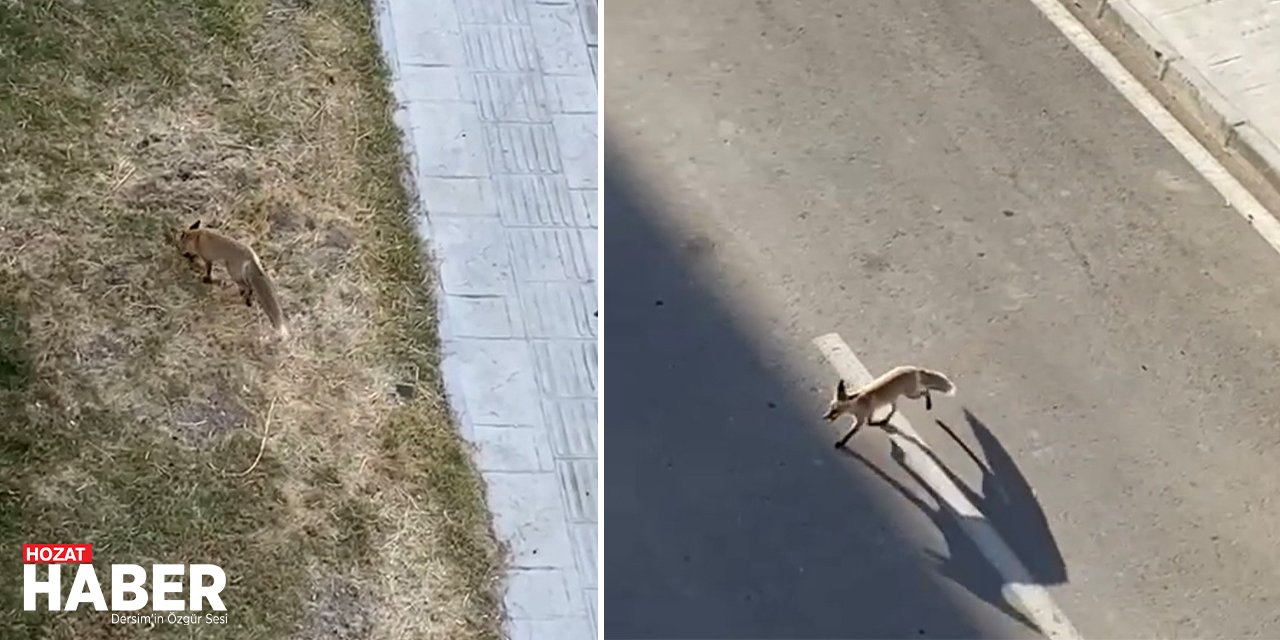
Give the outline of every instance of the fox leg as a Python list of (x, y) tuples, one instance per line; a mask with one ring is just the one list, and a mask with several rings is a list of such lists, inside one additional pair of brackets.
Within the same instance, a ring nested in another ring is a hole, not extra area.
[(238, 282), (239, 292), (247, 307), (252, 307), (252, 300), (253, 292), (252, 288), (243, 282)]
[(866, 419), (860, 413), (855, 413), (852, 427), (840, 439), (836, 441), (834, 447), (838, 449), (844, 447), (847, 442), (860, 428)]
[(885, 427), (896, 413), (896, 402), (890, 405), (891, 410), (887, 416), (880, 421), (871, 421), (870, 416), (868, 418), (868, 424), (879, 427)]
[(835, 443), (834, 448), (838, 449), (844, 447), (848, 440), (858, 431), (862, 424), (861, 420), (855, 420), (854, 424), (848, 432)]
[(905, 394), (908, 399), (918, 399), (922, 397), (924, 398), (926, 406), (926, 410), (931, 411), (932, 405), (930, 391), (926, 388), (914, 394)]
[(204, 260), (205, 268), (205, 273), (202, 281), (207, 284), (212, 284), (214, 281), (211, 274), (213, 266), (213, 262), (209, 260)]

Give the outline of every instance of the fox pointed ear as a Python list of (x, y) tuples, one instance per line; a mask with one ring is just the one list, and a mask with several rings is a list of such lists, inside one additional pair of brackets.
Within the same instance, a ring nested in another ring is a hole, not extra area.
[(836, 389), (836, 397), (837, 401), (845, 401), (849, 399), (846, 384), (844, 380), (840, 379), (837, 384)]
[(198, 218), (189, 228), (189, 230), (194, 230), (199, 228), (201, 223), (201, 222)]

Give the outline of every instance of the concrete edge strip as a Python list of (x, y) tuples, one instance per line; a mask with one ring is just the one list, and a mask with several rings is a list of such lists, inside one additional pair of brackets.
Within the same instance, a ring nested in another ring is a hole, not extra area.
[(1097, 10), (1088, 11), (1080, 0), (1029, 0), (1104, 76), (1214, 187), (1276, 250), (1280, 252), (1280, 227), (1273, 217), (1140, 80), (1111, 53), (1067, 5), (1077, 6), (1097, 28), (1113, 32), (1128, 45), (1138, 48), (1156, 81), (1186, 115), (1207, 127), (1215, 139), (1243, 165), (1274, 189), (1280, 190), (1280, 148), (1249, 123), (1227, 99), (1168, 44), (1162, 34), (1134, 9), (1127, 0), (1093, 0)]
[[(390, 0), (372, 0), (370, 4), (375, 36), (387, 71), (386, 87), (391, 95), (390, 116), (400, 139), (400, 150), (404, 162), (400, 178), (406, 196), (413, 233), (418, 241), (436, 314), (436, 333), (439, 344), (439, 376), (445, 399), (445, 410), (472, 463), (477, 464), (479, 450), (455, 357), (450, 354), (458, 339), (447, 319), (446, 300), (441, 274), (444, 256), (429, 228), (434, 219), (426, 204), (426, 194), (419, 189), (421, 159), (409, 112), (411, 100), (407, 91), (410, 80), (404, 74), (396, 39), (395, 23)], [(497, 530), (497, 512), (492, 503), (491, 489), (488, 478), (478, 468), (474, 470), (482, 483), (485, 506), (491, 518), (489, 533), (497, 545), (501, 564), (496, 606), (504, 638), (513, 636), (513, 610), (510, 586), (513, 569), (511, 543), (503, 538)]]
[[(947, 504), (970, 539), (1001, 576), (1003, 581), (1001, 592), (1007, 602), (1025, 615), (1047, 637), (1054, 640), (1077, 640), (1081, 637), (1043, 585), (1038, 584), (984, 515), (966, 497), (945, 472), (926, 451), (927, 445), (907, 419), (899, 414), (894, 419), (894, 425), (900, 432), (889, 436), (904, 453), (905, 462)], [(842, 378), (856, 385), (865, 384), (873, 379), (872, 375), (836, 332), (815, 337), (812, 342)]]

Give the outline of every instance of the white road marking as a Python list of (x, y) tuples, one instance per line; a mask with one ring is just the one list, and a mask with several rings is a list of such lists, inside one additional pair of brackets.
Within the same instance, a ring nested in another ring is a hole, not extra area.
[(1146, 88), (1093, 35), (1059, 0), (1030, 0), (1102, 74), (1171, 144), (1276, 251), (1280, 253), (1280, 223)]
[[(967, 498), (946, 473), (923, 448), (928, 446), (905, 418), (900, 414), (894, 418), (893, 425), (902, 433), (891, 433), (889, 437), (904, 451), (905, 463), (943, 500), (956, 516), (962, 528), (989, 562), (1003, 578), (1002, 595), (1008, 603), (1020, 611), (1050, 639), (1080, 639), (1078, 632), (1052, 599), (1043, 585), (1039, 585), (986, 518)], [(816, 338), (812, 341), (841, 377), (856, 386), (869, 382), (874, 378), (838, 334), (830, 333)], [(958, 391), (963, 382), (957, 384)]]

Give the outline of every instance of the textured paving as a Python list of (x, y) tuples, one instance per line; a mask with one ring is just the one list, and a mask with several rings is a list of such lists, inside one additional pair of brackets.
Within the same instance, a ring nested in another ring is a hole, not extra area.
[(506, 598), (511, 638), (575, 639), (595, 637), (597, 502), (596, 374), (597, 370), (597, 158), (596, 1), (532, 2), (525, 0), (385, 0), (378, 5), (380, 35), (391, 69), (415, 185), (425, 211), (419, 227), (433, 250), (439, 273), (445, 382), (465, 437), (475, 444), (478, 464), (486, 479), (498, 536), (509, 545), (511, 565)]
[(1280, 187), (1280, 89), (1280, 3), (1275, 0), (1088, 0), (1082, 4), (1074, 0), (1066, 4), (1082, 7), (1132, 36), (1159, 61), (1157, 75), (1179, 100), (1192, 105), (1206, 121), (1221, 129), (1218, 133), (1276, 186)]

